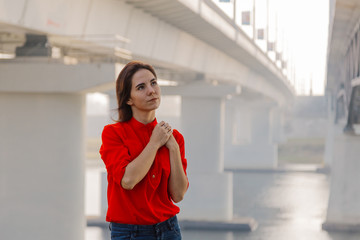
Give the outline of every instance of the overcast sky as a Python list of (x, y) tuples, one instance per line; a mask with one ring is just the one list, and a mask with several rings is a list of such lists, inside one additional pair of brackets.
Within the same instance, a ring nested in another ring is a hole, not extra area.
[[(269, 34), (270, 40), (274, 40), (276, 34), (279, 48), (284, 48), (284, 54), (288, 61), (289, 66), (292, 66), (295, 76), (295, 84), (294, 77), (291, 77), (294, 85), (298, 94), (309, 94), (310, 90), (310, 83), (312, 82), (313, 95), (321, 95), (324, 93), (325, 73), (325, 69), (328, 35), (328, 19), (329, 5), (328, 0), (255, 0), (256, 12), (256, 24), (257, 28), (265, 28), (267, 21), (267, 4), (269, 4), (269, 21), (270, 25)], [(237, 22), (241, 22), (241, 11), (252, 11), (253, 0), (236, 0)], [(222, 3), (218, 0), (212, 0), (216, 3), (231, 17), (233, 16), (233, 0), (228, 3)], [(252, 34), (252, 26), (242, 28), (250, 35)]]

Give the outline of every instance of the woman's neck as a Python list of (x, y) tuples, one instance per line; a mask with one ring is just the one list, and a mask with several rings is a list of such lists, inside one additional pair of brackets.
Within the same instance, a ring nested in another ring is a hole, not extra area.
[(137, 121), (142, 123), (145, 124), (151, 123), (155, 118), (155, 111), (150, 111), (152, 112), (133, 112), (133, 116)]

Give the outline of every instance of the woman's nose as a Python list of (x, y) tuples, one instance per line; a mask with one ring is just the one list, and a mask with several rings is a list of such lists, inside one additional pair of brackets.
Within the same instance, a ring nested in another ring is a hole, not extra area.
[(151, 86), (150, 85), (148, 89), (149, 91), (148, 90), (149, 95), (150, 95), (154, 93), (155, 93), (155, 89)]

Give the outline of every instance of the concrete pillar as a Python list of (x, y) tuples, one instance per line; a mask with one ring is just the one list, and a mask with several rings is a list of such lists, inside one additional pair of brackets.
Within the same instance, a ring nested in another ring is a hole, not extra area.
[(338, 132), (339, 128), (338, 130), (339, 127), (334, 124), (334, 122), (333, 113), (329, 113), (329, 116), (327, 122), (327, 133), (325, 142), (324, 159), (324, 167), (329, 168), (331, 167), (333, 161), (334, 147), (335, 131)]
[(161, 98), (161, 102), (160, 106), (156, 111), (156, 115), (158, 122), (163, 121), (168, 122), (172, 127), (176, 129), (181, 130), (181, 117), (180, 119), (181, 111), (181, 96), (171, 95), (162, 95)]
[(360, 231), (360, 193), (359, 189), (360, 175), (358, 171), (360, 168), (360, 163), (359, 159), (360, 153), (360, 136), (350, 135), (346, 135), (342, 133), (335, 136), (334, 143), (334, 155), (331, 170), (331, 178), (329, 202), (328, 207), (326, 221), (323, 225), (323, 229), (328, 230)]
[(3, 61), (0, 65), (0, 205), (0, 239), (15, 240), (19, 239), (54, 240), (83, 240), (86, 223), (84, 211), (84, 190), (85, 126), (85, 94), (106, 89), (114, 85), (114, 64), (87, 63), (75, 65), (64, 65), (62, 59), (39, 58), (28, 58)]
[(1, 206), (0, 219), (0, 239), (15, 240), (19, 239), (54, 240), (79, 240), (84, 239), (84, 228), (86, 223), (84, 213), (84, 129), (85, 105), (84, 95), (60, 93), (8, 93), (0, 92), (0, 202)]
[(108, 93), (109, 99), (109, 115), (108, 120), (109, 118), (109, 123), (114, 123), (114, 120), (118, 120), (118, 110), (117, 112), (118, 105), (117, 98), (114, 92), (116, 91), (114, 90), (110, 93)]
[(337, 123), (335, 123), (335, 109), (332, 109), (332, 99), (330, 95), (326, 98), (328, 99), (327, 104), (327, 113), (328, 117), (327, 122), (327, 133), (325, 142), (324, 159), (324, 167), (329, 169), (331, 168), (334, 157), (334, 145), (335, 137), (343, 134), (343, 129), (346, 123), (346, 119), (342, 118), (343, 119), (339, 119)]
[(270, 128), (271, 126), (270, 132), (271, 140), (272, 142), (277, 144), (280, 143), (284, 143), (286, 140), (285, 131), (284, 133), (285, 124), (285, 120), (284, 111), (280, 106), (276, 106), (270, 109)]
[(273, 107), (272, 104), (264, 101), (248, 101), (245, 99), (234, 99), (236, 100), (227, 101), (226, 110), (225, 151), (225, 169), (252, 168), (273, 168), (277, 166), (277, 144), (273, 142), (272, 131), (273, 133), (273, 121), (271, 121), (271, 111)]
[(185, 140), (186, 155), (188, 160), (188, 175), (190, 183), (189, 189), (184, 199), (181, 203), (181, 211), (180, 216), (182, 219), (195, 220), (231, 220), (233, 213), (233, 189), (232, 174), (224, 172), (223, 154), (224, 118), (224, 101), (219, 97), (201, 97), (183, 96), (182, 101), (181, 124), (183, 133)]
[(101, 202), (100, 211), (100, 215), (102, 219), (105, 219), (107, 212), (108, 207), (107, 196), (107, 188), (108, 184), (107, 177), (107, 172), (105, 171), (100, 173), (101, 177), (100, 194)]

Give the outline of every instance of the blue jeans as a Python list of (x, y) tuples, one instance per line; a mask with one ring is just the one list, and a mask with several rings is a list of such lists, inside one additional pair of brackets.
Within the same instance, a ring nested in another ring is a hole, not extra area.
[(112, 240), (182, 240), (179, 224), (176, 216), (175, 216), (165, 221), (152, 225), (136, 225), (128, 224), (110, 223), (111, 237)]

